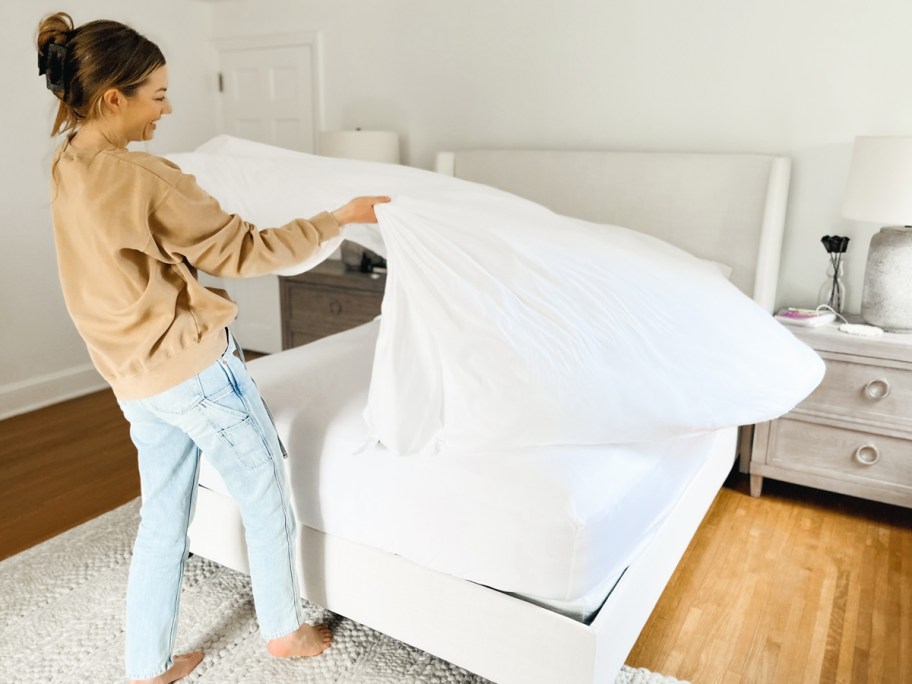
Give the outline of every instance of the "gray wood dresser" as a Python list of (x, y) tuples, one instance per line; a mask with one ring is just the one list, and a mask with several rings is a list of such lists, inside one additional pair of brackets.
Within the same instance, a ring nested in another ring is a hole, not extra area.
[(340, 260), (327, 260), (309, 271), (293, 276), (280, 278), (280, 291), (283, 349), (289, 349), (367, 322), (379, 315), (386, 278), (385, 274), (370, 274), (347, 270)]
[(764, 477), (800, 484), (912, 508), (912, 335), (886, 333), (878, 337), (860, 337), (840, 332), (835, 324), (818, 328), (789, 327), (797, 337), (815, 349), (826, 362), (826, 374), (821, 384), (808, 398), (782, 418), (756, 426), (750, 466), (752, 496), (760, 496)]

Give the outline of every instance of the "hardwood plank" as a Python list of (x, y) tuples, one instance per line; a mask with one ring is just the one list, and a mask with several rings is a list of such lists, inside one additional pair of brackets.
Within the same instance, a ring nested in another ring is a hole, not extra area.
[[(887, 631), (895, 636), (899, 647), (892, 651), (897, 656), (888, 660), (889, 667), (885, 667), (885, 678), (891, 678), (895, 681), (912, 682), (912, 611), (900, 609), (887, 620)], [(891, 567), (895, 569), (890, 587), (892, 591), (891, 595), (898, 598), (898, 606), (905, 607), (912, 605), (912, 583), (908, 578), (912, 561), (912, 538), (905, 536), (899, 539), (891, 537), (890, 547), (891, 553)]]
[(721, 491), (631, 653), (627, 663), (697, 682), (907, 682), (912, 664), (909, 624), (912, 620), (912, 516), (907, 509), (768, 480), (763, 498), (747, 497), (748, 479), (735, 473)]
[(139, 482), (134, 449), (129, 437), (129, 427), (110, 391), (106, 390), (0, 421), (0, 560), (123, 504), (139, 495)]

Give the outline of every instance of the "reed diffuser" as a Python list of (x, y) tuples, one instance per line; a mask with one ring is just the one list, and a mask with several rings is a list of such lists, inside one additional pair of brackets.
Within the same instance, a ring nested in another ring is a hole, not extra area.
[(824, 235), (821, 240), (828, 254), (829, 260), (827, 271), (827, 278), (821, 287), (818, 298), (818, 305), (826, 305), (836, 312), (841, 314), (845, 305), (846, 295), (843, 280), (843, 263), (842, 258), (846, 251), (850, 238), (846, 237)]

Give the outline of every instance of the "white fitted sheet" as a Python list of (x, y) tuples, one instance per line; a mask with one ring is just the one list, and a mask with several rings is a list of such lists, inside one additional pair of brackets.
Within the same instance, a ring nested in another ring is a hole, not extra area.
[[(290, 456), (287, 462), (298, 521), (321, 531), (401, 555), (424, 566), (521, 596), (581, 619), (596, 610), (629, 563), (648, 540), (713, 447), (720, 433), (710, 433), (649, 444), (542, 448), (453, 456), (396, 456), (370, 439), (364, 413), (379, 320), (349, 331), (249, 363), (250, 371), (274, 415), (277, 428)], [(200, 476), (200, 485), (228, 494), (219, 475), (204, 458)]]

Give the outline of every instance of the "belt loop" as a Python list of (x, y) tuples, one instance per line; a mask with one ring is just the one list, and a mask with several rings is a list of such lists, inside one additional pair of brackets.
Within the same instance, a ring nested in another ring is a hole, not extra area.
[(229, 340), (229, 347), (233, 342), (233, 347), (232, 354), (236, 357), (243, 363), (246, 365), (246, 361), (243, 354), (243, 351), (230, 329), (231, 328), (226, 328), (227, 333)]

